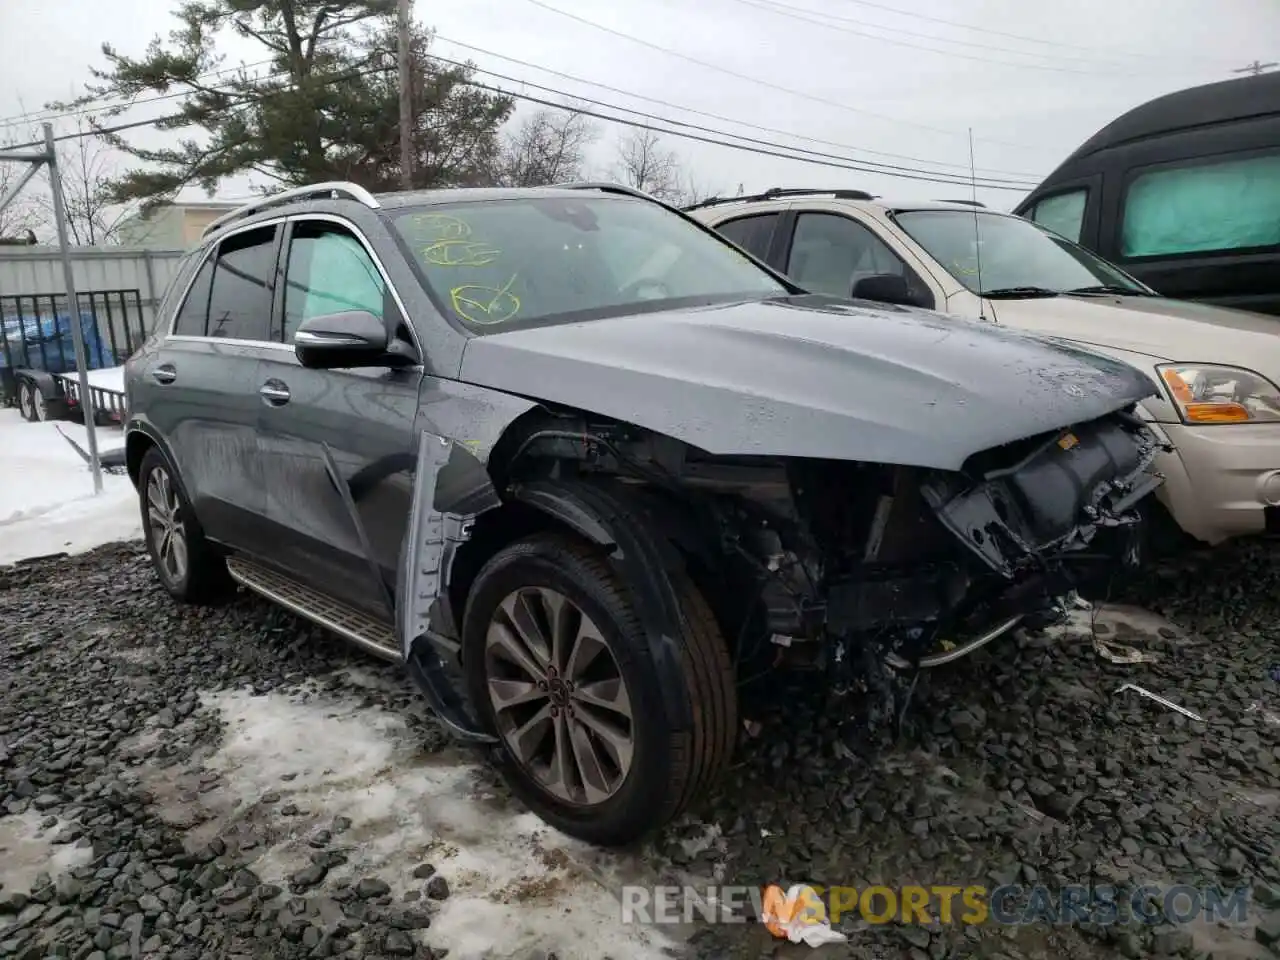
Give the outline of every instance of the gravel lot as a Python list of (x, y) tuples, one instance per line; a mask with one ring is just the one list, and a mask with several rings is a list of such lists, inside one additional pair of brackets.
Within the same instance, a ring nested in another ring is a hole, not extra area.
[[(417, 956), (545, 958), (742, 957), (1125, 957), (1154, 956), (1276, 957), (1280, 932), (1280, 611), (1280, 550), (1254, 543), (1166, 563), (1121, 599), (1171, 619), (1108, 604), (1096, 618), (1099, 635), (1158, 653), (1160, 662), (1123, 667), (1099, 657), (1084, 626), (1001, 642), (920, 683), (904, 740), (871, 769), (849, 758), (835, 732), (836, 709), (801, 691), (777, 689), (753, 711), (763, 729), (745, 741), (726, 783), (690, 818), (636, 854), (601, 853), (553, 833), (512, 802), (475, 755), (450, 745), (398, 671), (356, 654), (307, 625), (247, 595), (217, 610), (180, 609), (162, 594), (138, 545), (126, 544), (0, 570), (0, 957), (45, 958)], [(681, 880), (849, 884), (1182, 883), (1254, 888), (1247, 925), (925, 928), (845, 926), (850, 942), (817, 949), (774, 942), (760, 926), (620, 927), (616, 897), (620, 884)], [(1141, 684), (1204, 716), (1196, 723), (1131, 692), (1114, 693), (1125, 680)]]

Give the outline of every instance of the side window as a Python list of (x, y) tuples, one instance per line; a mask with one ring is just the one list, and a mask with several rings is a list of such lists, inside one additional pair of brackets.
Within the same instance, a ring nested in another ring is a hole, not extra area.
[(214, 257), (208, 256), (199, 269), (179, 310), (174, 325), (173, 334), (181, 336), (205, 336), (212, 278), (214, 267)]
[(1074, 242), (1079, 243), (1087, 200), (1087, 190), (1083, 188), (1060, 193), (1041, 199), (1030, 213), (1030, 219)]
[(1234, 159), (1141, 173), (1130, 184), (1125, 196), (1122, 216), (1121, 255), (1126, 258), (1231, 250), (1280, 245), (1280, 154), (1242, 159)]
[(906, 266), (870, 229), (847, 217), (824, 213), (801, 213), (797, 218), (786, 271), (789, 277), (807, 290), (848, 299), (856, 282), (866, 277), (883, 274), (902, 276), (913, 288), (919, 286)]
[(347, 230), (329, 221), (304, 221), (294, 223), (285, 278), (283, 342), (290, 343), (299, 325), (312, 317), (354, 310), (362, 310), (383, 318), (386, 286), (375, 264), (362, 244)]
[(779, 213), (751, 215), (731, 220), (721, 224), (716, 228), (718, 232), (731, 242), (750, 253), (759, 259), (766, 262), (773, 233), (780, 215)]
[(220, 244), (213, 276), (207, 333), (208, 337), (245, 340), (269, 340), (274, 281), (276, 226), (248, 231), (229, 237)]

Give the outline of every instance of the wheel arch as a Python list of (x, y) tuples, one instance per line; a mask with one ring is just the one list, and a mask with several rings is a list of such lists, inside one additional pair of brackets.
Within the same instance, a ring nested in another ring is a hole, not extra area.
[(176, 472), (176, 464), (170, 450), (164, 440), (144, 422), (136, 422), (129, 424), (125, 438), (125, 464), (127, 473), (136, 490), (139, 482), (142, 461), (148, 450), (156, 448)]

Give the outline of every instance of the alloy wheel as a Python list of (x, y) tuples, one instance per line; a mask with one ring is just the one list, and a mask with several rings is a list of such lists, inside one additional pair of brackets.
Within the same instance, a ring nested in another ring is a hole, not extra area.
[(526, 587), (509, 594), (493, 611), (485, 641), (485, 676), (499, 734), (521, 766), (544, 789), (559, 800), (578, 805), (595, 805), (614, 795), (626, 780), (634, 756), (635, 734), (631, 700), (619, 664), (596, 624), (564, 594), (547, 587)]
[(186, 574), (188, 558), (185, 530), (180, 517), (180, 503), (175, 486), (165, 467), (156, 466), (151, 472), (147, 484), (147, 516), (157, 558), (167, 579), (172, 583), (180, 583)]

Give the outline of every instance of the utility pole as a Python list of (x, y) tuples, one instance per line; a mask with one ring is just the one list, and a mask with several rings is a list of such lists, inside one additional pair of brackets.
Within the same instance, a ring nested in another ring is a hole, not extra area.
[(1243, 74), (1259, 75), (1266, 70), (1273, 67), (1280, 66), (1280, 63), (1274, 62), (1261, 62), (1256, 59), (1253, 62), (1233, 71), (1232, 73)]
[[(95, 495), (102, 493), (103, 487), (95, 424), (87, 375), (88, 367), (82, 316), (75, 284), (73, 264), (70, 255), (65, 202), (52, 124), (43, 122), (44, 153), (0, 152), (0, 162), (17, 162), (29, 165), (17, 181), (0, 199), (0, 213), (13, 202), (43, 164), (48, 169), (50, 188), (71, 331), (87, 439), (88, 455)], [(54, 327), (56, 332), (56, 305)]]
[(412, 190), (413, 160), (413, 116), (410, 61), (410, 44), (411, 40), (410, 25), (411, 0), (398, 0), (398, 66), (399, 120), (401, 155), (401, 185), (404, 190)]

